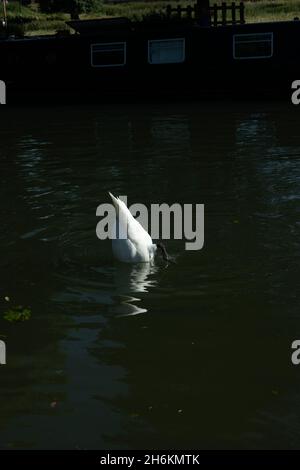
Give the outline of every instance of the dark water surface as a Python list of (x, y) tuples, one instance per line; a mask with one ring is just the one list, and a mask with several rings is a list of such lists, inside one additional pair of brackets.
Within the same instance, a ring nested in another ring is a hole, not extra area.
[[(291, 341), (300, 338), (299, 280), (300, 110), (284, 104), (220, 104), (180, 103), (178, 104), (7, 110), (1, 116), (0, 139), (0, 215), (0, 317), (12, 305), (30, 306), (33, 315), (27, 322), (11, 324), (0, 318), (0, 334), (7, 346), (7, 365), (0, 367), (0, 448), (81, 448), (297, 448), (300, 442), (300, 369), (291, 364)], [(153, 266), (142, 265), (126, 266), (112, 260), (110, 241), (99, 241), (95, 235), (97, 205), (108, 201), (107, 190), (128, 196), (129, 202), (205, 203), (205, 247), (200, 251), (184, 251), (184, 241), (173, 240), (168, 243), (168, 251), (177, 257), (177, 264), (166, 267), (160, 260)]]

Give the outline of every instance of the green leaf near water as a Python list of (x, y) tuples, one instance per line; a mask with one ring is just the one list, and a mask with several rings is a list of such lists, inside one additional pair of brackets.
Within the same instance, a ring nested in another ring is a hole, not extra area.
[(5, 312), (3, 318), (8, 321), (11, 322), (19, 322), (29, 320), (31, 316), (31, 311), (29, 308), (25, 308), (22, 306), (18, 306), (10, 309)]

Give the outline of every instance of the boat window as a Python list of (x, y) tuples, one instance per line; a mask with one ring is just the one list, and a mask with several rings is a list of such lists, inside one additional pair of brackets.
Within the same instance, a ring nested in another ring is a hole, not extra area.
[(148, 63), (152, 64), (180, 63), (185, 61), (185, 38), (179, 38), (177, 39), (151, 40), (148, 41)]
[(114, 43), (100, 43), (91, 45), (91, 65), (94, 67), (102, 67), (121, 66), (125, 65), (126, 61), (126, 42), (116, 42)]
[(273, 56), (273, 33), (258, 33), (256, 34), (238, 34), (233, 36), (233, 55), (234, 59), (250, 59), (269, 58)]

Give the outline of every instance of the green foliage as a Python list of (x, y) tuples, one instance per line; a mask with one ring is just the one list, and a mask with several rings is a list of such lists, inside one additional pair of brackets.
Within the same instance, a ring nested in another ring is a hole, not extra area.
[(245, 2), (246, 12), (246, 20), (249, 22), (274, 21), (285, 20), (293, 20), (294, 17), (300, 17), (300, 0), (259, 0), (261, 1), (251, 2), (249, 1)]
[(78, 14), (83, 13), (87, 13), (96, 10), (99, 5), (102, 4), (102, 1), (96, 0), (40, 0), (40, 7), (42, 12), (52, 13), (53, 12), (61, 12), (76, 13)]
[[(53, 33), (59, 29), (66, 29), (65, 21), (69, 20), (69, 13), (74, 18), (80, 17), (81, 19), (122, 16), (137, 21), (147, 18), (155, 13), (162, 15), (165, 11), (167, 4), (180, 5), (185, 6), (194, 4), (196, 0), (153, 0), (114, 4), (110, 3), (106, 3), (106, 0), (39, 0), (40, 8), (37, 3), (33, 3), (27, 6), (21, 6), (19, 2), (15, 2), (11, 0), (8, 4), (8, 22), (11, 33), (19, 34), (23, 31), (27, 34), (40, 33), (38, 34)], [(265, 21), (293, 20), (293, 18), (300, 15), (300, 0), (263, 0), (249, 1), (245, 1), (247, 23)], [(211, 4), (216, 3), (221, 3), (223, 0), (211, 0)], [(230, 4), (231, 0), (227, 0)]]
[(3, 316), (4, 320), (6, 320), (10, 322), (22, 322), (30, 319), (31, 315), (31, 311), (29, 308), (25, 308), (22, 306), (18, 306), (11, 308), (5, 312)]
[(13, 18), (20, 17), (24, 19), (25, 18), (34, 18), (36, 13), (35, 12), (32, 8), (24, 6), (21, 5), (16, 2), (9, 2), (7, 5), (7, 13), (8, 19)]

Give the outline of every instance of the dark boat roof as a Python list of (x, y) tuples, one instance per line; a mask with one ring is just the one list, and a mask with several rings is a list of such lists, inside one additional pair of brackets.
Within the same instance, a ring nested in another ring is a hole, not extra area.
[(212, 30), (229, 29), (241, 28), (246, 30), (255, 26), (259, 30), (266, 27), (273, 28), (280, 27), (280, 25), (295, 24), (300, 24), (299, 18), (291, 18), (290, 20), (274, 21), (269, 21), (253, 23), (245, 23), (242, 25), (234, 25), (230, 24), (224, 25), (220, 25), (216, 27), (211, 25), (207, 26), (204, 26), (198, 23), (195, 19), (183, 18), (165, 18), (158, 15), (154, 15), (139, 21), (132, 21), (125, 17), (102, 18), (86, 20), (75, 20), (67, 21), (66, 24), (81, 35), (91, 35), (103, 32), (108, 32), (112, 33), (128, 31), (130, 29), (138, 29), (148, 27), (161, 27), (166, 28), (179, 27), (187, 27), (208, 28)]
[[(159, 27), (159, 31), (172, 31), (192, 28), (201, 29), (209, 29), (212, 31), (233, 30), (233, 32), (239, 31), (253, 31), (254, 27), (258, 32), (265, 29), (272, 30), (279, 30), (287, 26), (295, 28), (300, 28), (300, 21), (296, 18), (288, 20), (268, 22), (246, 23), (242, 25), (221, 25), (217, 27), (211, 26), (204, 26), (200, 25), (194, 20), (188, 20), (181, 18), (180, 20), (176, 19), (173, 20), (154, 17), (146, 20), (138, 21), (131, 21), (130, 19), (122, 17), (106, 18), (102, 18), (87, 20), (77, 20), (67, 21), (66, 24), (73, 28), (78, 35), (83, 36), (91, 36), (103, 33), (109, 35), (113, 35), (117, 33), (124, 33), (131, 30), (140, 30), (151, 29)], [(18, 36), (12, 36), (0, 38), (0, 42), (44, 41), (55, 40), (58, 38), (75, 38), (76, 34), (67, 34), (63, 31), (55, 34), (17, 37)]]
[(66, 24), (68, 25), (78, 33), (83, 34), (91, 34), (99, 32), (100, 27), (102, 30), (109, 29), (112, 27), (116, 27), (120, 30), (129, 28), (131, 24), (131, 20), (125, 17), (114, 17), (112, 18), (104, 18), (84, 20), (75, 20), (67, 21)]

